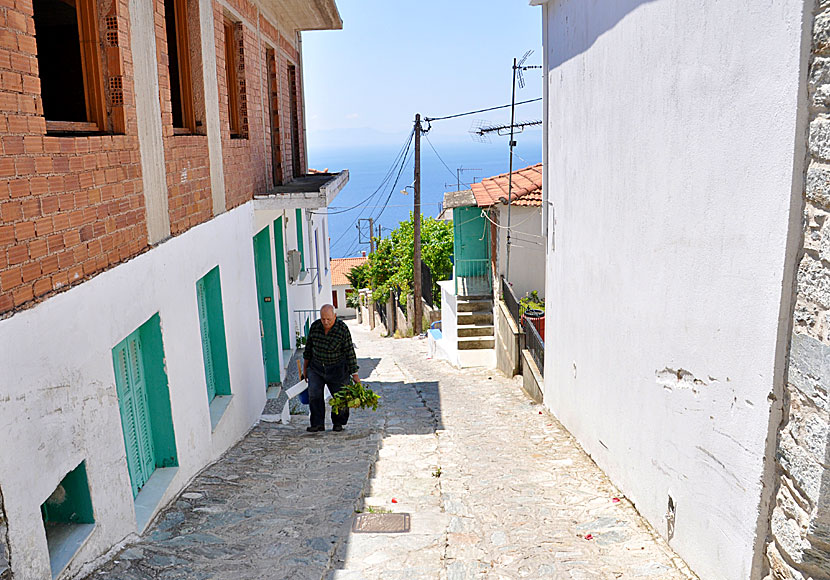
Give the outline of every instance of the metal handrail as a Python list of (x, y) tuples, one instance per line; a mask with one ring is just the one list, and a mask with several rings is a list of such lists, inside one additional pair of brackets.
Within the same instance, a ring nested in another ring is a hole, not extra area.
[(503, 276), (500, 275), (502, 298), (507, 308), (517, 327), (521, 328), (521, 305), (511, 286)]
[[(454, 275), (455, 291), (456, 295), (471, 295), (481, 293), (486, 293), (488, 294), (492, 292), (492, 285), (490, 265), (490, 258), (483, 258), (481, 259), (467, 259), (457, 260), (454, 265)], [(459, 282), (461, 282), (460, 286), (461, 292), (459, 290)]]
[(533, 323), (528, 319), (524, 319), (522, 326), (525, 333), (525, 348), (529, 351), (539, 370), (540, 374), (544, 375), (544, 341)]

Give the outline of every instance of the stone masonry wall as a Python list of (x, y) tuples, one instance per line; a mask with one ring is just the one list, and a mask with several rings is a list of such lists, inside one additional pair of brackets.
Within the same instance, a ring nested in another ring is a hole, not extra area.
[(7, 535), (7, 527), (4, 508), (2, 493), (0, 493), (0, 580), (11, 580), (10, 557)]
[(808, 85), (810, 123), (805, 194), (804, 238), (797, 276), (797, 292), (782, 426), (778, 438), (777, 463), (777, 491), (771, 519), (771, 534), (766, 551), (770, 579), (830, 579), (830, 436), (827, 429), (830, 424), (830, 259), (830, 120), (830, 0), (819, 0), (817, 4)]

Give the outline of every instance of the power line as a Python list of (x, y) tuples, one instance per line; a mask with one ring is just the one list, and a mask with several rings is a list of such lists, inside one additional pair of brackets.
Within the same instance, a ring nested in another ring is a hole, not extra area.
[(458, 174), (453, 172), (437, 151), (434, 146), (431, 142), (427, 135), (424, 135), (428, 143), (435, 154), (450, 174), (456, 176), (458, 181), (466, 187), (471, 188), (469, 184), (459, 180), (458, 179)]
[[(508, 104), (506, 105), (493, 107), (462, 113), (441, 117), (430, 118), (425, 116), (424, 121), (428, 123), (435, 121), (444, 120), (464, 116), (510, 107), (513, 105)], [(540, 101), (543, 99), (541, 97), (516, 103), (514, 105), (520, 105)]]

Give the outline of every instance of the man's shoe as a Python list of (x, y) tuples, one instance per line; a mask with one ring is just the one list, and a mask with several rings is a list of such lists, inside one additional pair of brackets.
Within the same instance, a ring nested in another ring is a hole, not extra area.
[(321, 425), (317, 426), (310, 426), (306, 428), (307, 432), (320, 432), (325, 431), (325, 426)]
[(335, 424), (333, 427), (333, 431), (338, 432), (343, 431), (343, 426), (338, 424)]

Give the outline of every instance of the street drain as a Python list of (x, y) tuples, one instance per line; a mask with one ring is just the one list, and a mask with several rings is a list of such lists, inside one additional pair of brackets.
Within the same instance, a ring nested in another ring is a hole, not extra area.
[(410, 531), (410, 513), (363, 513), (357, 515), (354, 520), (352, 526), (352, 531), (356, 533), (406, 533)]

